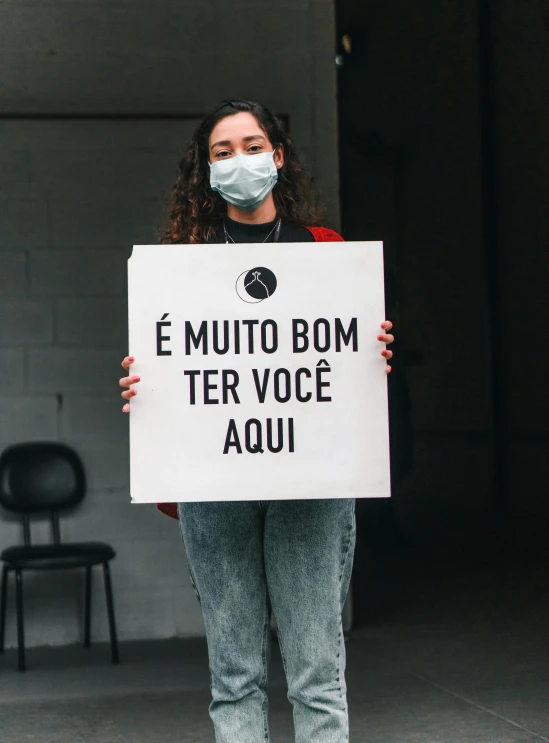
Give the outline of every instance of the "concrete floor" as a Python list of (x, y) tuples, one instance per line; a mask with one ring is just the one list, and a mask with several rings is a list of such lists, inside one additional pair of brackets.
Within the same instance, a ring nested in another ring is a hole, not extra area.
[[(538, 524), (535, 531), (510, 538), (508, 529), (494, 530), (477, 541), (460, 531), (429, 542), (429, 549), (394, 545), (368, 552), (372, 579), (359, 592), (360, 602), (372, 608), (364, 626), (353, 632), (348, 647), (348, 679), (352, 742), (357, 743), (526, 743), (549, 740), (549, 623), (547, 531)], [(0, 743), (213, 743), (207, 710), (209, 695), (206, 649), (204, 640), (123, 644), (121, 666), (111, 667), (107, 647), (48, 649), (28, 651), (28, 673), (18, 674), (13, 650), (0, 659)], [(271, 676), (271, 715), (273, 743), (289, 743), (293, 740), (291, 708), (285, 697), (284, 677), (279, 655), (274, 653)], [(366, 553), (358, 551), (359, 562)]]

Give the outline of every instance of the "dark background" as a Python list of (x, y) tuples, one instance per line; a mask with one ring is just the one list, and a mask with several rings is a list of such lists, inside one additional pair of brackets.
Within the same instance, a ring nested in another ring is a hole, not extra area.
[(337, 6), (338, 76), (342, 229), (346, 239), (385, 239), (389, 315), (398, 328), (390, 390), (393, 503), (359, 503), (359, 543), (355, 573), (356, 622), (365, 622), (373, 611), (371, 587), (383, 565), (399, 550), (427, 554), (434, 560), (468, 560), (470, 569), (489, 558), (495, 565), (545, 547), (548, 515), (549, 412), (547, 331), (549, 263), (549, 105), (548, 4), (541, 2), (448, 2), (420, 4), (338, 1)]

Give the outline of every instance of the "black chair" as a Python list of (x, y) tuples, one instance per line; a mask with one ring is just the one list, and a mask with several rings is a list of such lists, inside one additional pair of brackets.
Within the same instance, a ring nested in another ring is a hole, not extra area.
[[(4, 641), (7, 600), (8, 577), (11, 572), (15, 572), (18, 652), (18, 665), (20, 672), (25, 670), (23, 594), (23, 572), (29, 570), (47, 570), (85, 568), (84, 635), (84, 647), (91, 647), (91, 592), (92, 566), (103, 565), (112, 660), (116, 664), (119, 660), (109, 562), (116, 556), (112, 546), (102, 542), (60, 543), (59, 511), (79, 505), (85, 495), (86, 489), (84, 469), (79, 456), (68, 446), (58, 443), (37, 443), (17, 444), (5, 450), (0, 457), (0, 502), (7, 510), (21, 514), (23, 523), (24, 545), (7, 548), (0, 555), (2, 570), (0, 593), (0, 653), (4, 653)], [(50, 513), (53, 539), (51, 544), (31, 545), (30, 517), (35, 514)]]

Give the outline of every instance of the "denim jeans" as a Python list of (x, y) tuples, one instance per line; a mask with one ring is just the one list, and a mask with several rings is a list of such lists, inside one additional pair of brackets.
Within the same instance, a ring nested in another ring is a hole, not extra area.
[(345, 649), (341, 618), (350, 580), (356, 534), (354, 500), (344, 499), (179, 503), (179, 519), (192, 581), (202, 608), (208, 645), (212, 697), (210, 715), (214, 725), (216, 743), (262, 743), (269, 740), (267, 682), (271, 637), (270, 612), (274, 613), (293, 712), (296, 743), (343, 743), (348, 740), (348, 719), (345, 676)]

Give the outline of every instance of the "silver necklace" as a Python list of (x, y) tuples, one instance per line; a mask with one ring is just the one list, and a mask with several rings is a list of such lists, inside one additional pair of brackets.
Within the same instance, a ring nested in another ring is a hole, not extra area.
[[(280, 216), (273, 226), (273, 227), (267, 236), (262, 242), (265, 243), (267, 242), (275, 230), (277, 231), (275, 238), (275, 242), (278, 242), (278, 237), (280, 233), (281, 224), (281, 220)], [(234, 244), (235, 242), (228, 232), (224, 221), (223, 227), (226, 240), (226, 244), (230, 242)]]

